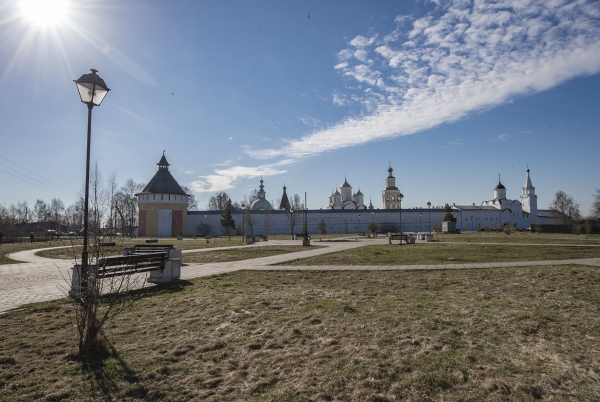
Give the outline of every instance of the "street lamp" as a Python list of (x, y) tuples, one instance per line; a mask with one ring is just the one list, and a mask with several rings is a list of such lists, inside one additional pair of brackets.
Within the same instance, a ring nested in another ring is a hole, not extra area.
[(404, 197), (401, 192), (397, 197), (397, 198), (399, 201), (400, 224), (400, 232), (401, 236), (400, 241), (400, 245), (402, 245), (402, 236), (403, 234), (401, 209), (401, 203)]
[(88, 108), (87, 148), (86, 165), (86, 178), (84, 208), (84, 232), (82, 256), (81, 267), (81, 275), (82, 279), (81, 286), (81, 293), (85, 292), (87, 287), (88, 249), (88, 231), (89, 227), (88, 222), (89, 188), (90, 154), (91, 132), (92, 108), (95, 106), (99, 106), (110, 89), (106, 85), (103, 79), (95, 73), (98, 71), (92, 68), (90, 73), (82, 75), (78, 80), (74, 80), (80, 96), (81, 102), (87, 104)]
[(471, 224), (471, 231), (473, 231), (473, 216), (470, 216)]
[(243, 232), (243, 243), (246, 244), (246, 237), (245, 226), (245, 214), (246, 206), (243, 202), (241, 205), (241, 206), (243, 214), (242, 216)]
[(420, 211), (419, 215), (420, 219), (419, 220), (420, 224), (419, 222), (419, 232), (420, 234), (422, 230), (421, 229), (421, 220), (422, 214)]
[(292, 208), (290, 208), (290, 212), (291, 230), (291, 239), (294, 240), (295, 240), (294, 235), (294, 228), (295, 224), (294, 209)]
[(362, 215), (358, 214), (358, 218), (359, 228), (359, 236), (361, 231), (360, 230), (361, 227), (360, 226), (360, 220), (361, 216)]
[(428, 223), (430, 231), (430, 237), (431, 235), (431, 225), (430, 214), (431, 202), (429, 202), (427, 203), (428, 209)]

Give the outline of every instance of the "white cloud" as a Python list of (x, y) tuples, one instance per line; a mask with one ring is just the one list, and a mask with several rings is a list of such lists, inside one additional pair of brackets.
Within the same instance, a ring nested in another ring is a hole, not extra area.
[(237, 181), (241, 179), (257, 178), (263, 176), (273, 176), (287, 172), (280, 167), (294, 163), (294, 160), (287, 159), (271, 164), (267, 164), (253, 167), (237, 165), (224, 169), (215, 169), (214, 174), (203, 176), (198, 176), (199, 180), (190, 183), (192, 190), (199, 193), (206, 192), (213, 192), (222, 191), (234, 188)]
[(333, 98), (332, 100), (335, 105), (341, 106), (345, 104), (346, 102), (347, 101), (343, 98), (344, 97), (337, 94), (333, 94)]
[(347, 60), (352, 58), (354, 53), (352, 50), (348, 49), (344, 49), (337, 54), (337, 58), (341, 61)]
[(360, 61), (364, 63), (367, 63), (368, 61), (368, 54), (365, 50), (359, 49), (354, 52), (354, 57)]
[(370, 37), (372, 38), (367, 38), (359, 35), (351, 41), (350, 40), (350, 45), (355, 46), (353, 47), (361, 48), (369, 46), (375, 41), (376, 37), (376, 36)]
[(246, 149), (247, 154), (259, 159), (303, 157), (370, 142), (411, 134), (463, 118), (470, 113), (511, 101), (516, 97), (545, 90), (578, 76), (594, 74), (600, 72), (600, 3), (595, 1), (560, 1), (534, 0), (526, 2), (500, 0), (493, 3), (462, 1), (444, 2), (433, 12), (408, 24), (405, 18), (397, 17), (398, 29), (377, 41), (375, 37), (356, 36), (349, 44), (358, 49), (353, 52), (346, 49), (337, 54), (343, 62), (335, 66), (343, 76), (360, 84), (354, 93), (334, 95), (334, 103), (346, 98), (361, 101), (367, 112), (359, 117), (349, 117), (328, 128), (317, 130), (301, 138), (288, 140), (278, 149)]
[(496, 138), (492, 140), (492, 142), (499, 141), (507, 141), (510, 134), (500, 134), (499, 136), (498, 134)]
[(459, 148), (463, 146), (464, 144), (462, 140), (460, 139), (456, 139), (446, 144), (445, 148), (452, 147), (459, 147)]

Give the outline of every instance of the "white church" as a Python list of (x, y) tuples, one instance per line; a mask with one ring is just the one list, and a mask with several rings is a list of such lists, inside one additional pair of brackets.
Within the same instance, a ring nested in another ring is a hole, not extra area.
[[(430, 232), (437, 223), (441, 222), (445, 214), (443, 207), (434, 207), (402, 209), (401, 204), (404, 197), (397, 185), (390, 165), (382, 194), (382, 208), (375, 209), (370, 201), (369, 207), (364, 206), (364, 197), (360, 190), (354, 193), (346, 178), (340, 188), (330, 195), (328, 207), (322, 209), (291, 212), (285, 185), (279, 208), (275, 209), (267, 199), (264, 183), (261, 177), (257, 198), (244, 210), (234, 210), (233, 214), (238, 233), (244, 233), (243, 214), (250, 214), (252, 221), (252, 229), (246, 225), (246, 232), (261, 235), (301, 233), (303, 211), (311, 234), (319, 233), (319, 226), (325, 225), (328, 234), (340, 234), (366, 232), (367, 225), (372, 221), (380, 224), (382, 231)], [(140, 236), (167, 237), (182, 236), (195, 236), (210, 226), (214, 235), (225, 235), (219, 223), (223, 211), (186, 211), (187, 196), (167, 169), (169, 165), (163, 153), (158, 171), (145, 189), (137, 195), (138, 201), (140, 224), (138, 232)], [(498, 230), (507, 224), (514, 228), (526, 229), (533, 224), (552, 224), (550, 211), (537, 209), (537, 197), (527, 168), (525, 181), (520, 198), (516, 200), (507, 199), (505, 186), (499, 181), (493, 191), (493, 199), (470, 205), (452, 205), (452, 213), (456, 220), (456, 228), (462, 231), (482, 230), (486, 225)]]

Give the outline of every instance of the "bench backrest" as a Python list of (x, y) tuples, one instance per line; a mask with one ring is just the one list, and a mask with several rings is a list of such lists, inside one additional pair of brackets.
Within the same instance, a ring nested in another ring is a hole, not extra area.
[(124, 256), (117, 256), (107, 257), (99, 260), (98, 265), (101, 269), (110, 267), (123, 266), (137, 267), (141, 266), (145, 267), (158, 266), (164, 266), (164, 262), (168, 259), (168, 252), (156, 252), (158, 253), (136, 254)]
[(134, 253), (141, 252), (139, 251), (146, 252), (161, 252), (165, 249), (174, 249), (174, 246), (170, 244), (136, 244), (138, 245), (134, 245)]

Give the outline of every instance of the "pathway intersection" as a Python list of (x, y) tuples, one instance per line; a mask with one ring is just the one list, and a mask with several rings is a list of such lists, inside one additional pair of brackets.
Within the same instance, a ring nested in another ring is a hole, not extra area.
[[(185, 264), (185, 256), (181, 271), (181, 279), (186, 280), (199, 277), (242, 270), (429, 270), (452, 269), (471, 269), (505, 267), (518, 267), (548, 265), (580, 264), (600, 267), (600, 258), (540, 261), (458, 264), (424, 265), (368, 266), (363, 265), (345, 266), (290, 266), (280, 265), (275, 267), (271, 265), (302, 258), (336, 252), (368, 245), (387, 244), (387, 239), (362, 240), (355, 241), (325, 242), (313, 241), (312, 244), (326, 246), (298, 252), (233, 262)], [(40, 257), (34, 254), (44, 249), (35, 249), (10, 254), (8, 258), (24, 262), (12, 264), (0, 265), (0, 314), (29, 303), (48, 301), (64, 297), (70, 285), (70, 272), (74, 262), (69, 260), (63, 260)], [(282, 245), (298, 245), (299, 241), (272, 240), (251, 245), (183, 250), (184, 254), (244, 247), (256, 247)], [(144, 286), (155, 286), (150, 283)]]

